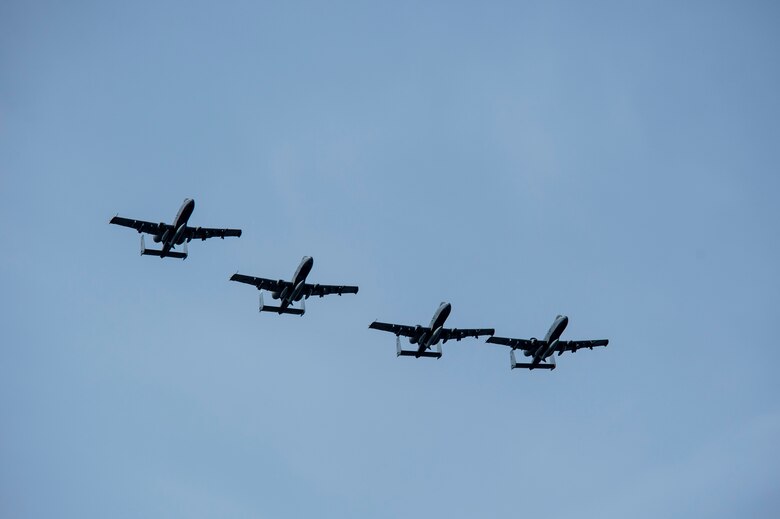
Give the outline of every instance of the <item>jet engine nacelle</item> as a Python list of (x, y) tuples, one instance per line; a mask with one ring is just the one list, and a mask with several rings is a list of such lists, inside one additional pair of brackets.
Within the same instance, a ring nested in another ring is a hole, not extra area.
[(153, 241), (156, 243), (160, 243), (162, 240), (162, 236), (157, 234), (153, 236)]
[(182, 224), (177, 228), (173, 238), (172, 241), (174, 244), (179, 245), (183, 243), (185, 238), (184, 234), (185, 232), (186, 224)]
[(412, 335), (411, 337), (410, 335), (409, 342), (412, 344), (416, 344), (419, 340), (423, 338), (422, 328), (423, 327), (419, 324), (415, 326), (415, 329)]
[[(199, 234), (201, 230), (201, 227), (197, 227), (194, 232), (193, 235), (188, 236), (186, 239), (186, 240), (188, 243), (192, 240), (192, 236), (195, 234)], [(205, 242), (205, 239), (204, 240)]]
[(280, 297), (280, 292), (276, 291), (273, 291), (271, 294), (272, 298), (276, 300), (278, 300)]
[(166, 229), (160, 237), (160, 240), (158, 241), (167, 242), (170, 237), (171, 233), (171, 229), (169, 228), (167, 229)]

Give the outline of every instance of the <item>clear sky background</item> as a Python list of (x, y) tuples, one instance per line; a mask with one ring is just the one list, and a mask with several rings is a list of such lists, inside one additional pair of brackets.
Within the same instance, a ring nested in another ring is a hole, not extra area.
[[(780, 512), (780, 384), (778, 380), (780, 92), (780, 12), (775, 2), (316, 2), (22, 2), (0, 2), (0, 516), (9, 518), (418, 517), (690, 518), (777, 517)], [(503, 336), (540, 337), (559, 312), (570, 316), (567, 339), (610, 338), (610, 347), (561, 356), (556, 371), (510, 371), (508, 349), (474, 340), (446, 344), (442, 360), (396, 358), (394, 336), (367, 329), (372, 320), (426, 325), (440, 301), (452, 302), (451, 327), (493, 327)], [(139, 257), (139, 234), (107, 223), (113, 215), (170, 222), (185, 196), (197, 200), (191, 225), (243, 228), (242, 238), (191, 243), (187, 261)], [(234, 271), (272, 278), (289, 278), (303, 255), (315, 257), (312, 282), (358, 284), (359, 295), (310, 300), (304, 317), (257, 314), (257, 290), (227, 280)]]

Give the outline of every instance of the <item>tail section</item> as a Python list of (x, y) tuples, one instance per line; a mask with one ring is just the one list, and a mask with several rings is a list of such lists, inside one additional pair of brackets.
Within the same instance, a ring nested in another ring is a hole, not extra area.
[(434, 351), (424, 351), (420, 352), (416, 350), (404, 350), (402, 349), (399, 335), (396, 338), (397, 356), (410, 356), (417, 357), (436, 358), (438, 359), (442, 357), (442, 349), (439, 343)]
[(171, 251), (165, 252), (164, 254), (162, 250), (148, 249), (145, 246), (144, 236), (142, 234), (141, 239), (141, 249), (140, 254), (160, 257), (160, 258), (169, 257), (181, 259), (186, 259), (188, 255), (186, 243), (185, 243), (183, 252)]
[(271, 312), (279, 314), (303, 315), (305, 312), (305, 303), (301, 300), (301, 308), (286, 307), (278, 306), (265, 305), (263, 300), (263, 296), (262, 291), (259, 298), (259, 312)]
[(551, 356), (548, 361), (536, 363), (520, 363), (516, 362), (515, 353), (514, 355), (515, 350), (513, 349), (510, 353), (510, 363), (511, 369), (521, 368), (525, 368), (530, 370), (537, 369), (546, 369), (553, 370), (556, 366), (555, 362), (555, 358)]

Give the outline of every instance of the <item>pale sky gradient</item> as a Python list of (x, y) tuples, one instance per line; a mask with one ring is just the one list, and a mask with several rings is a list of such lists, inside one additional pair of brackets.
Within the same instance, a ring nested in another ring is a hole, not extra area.
[[(0, 237), (0, 516), (12, 518), (271, 518), (330, 517), (775, 518), (780, 514), (780, 349), (775, 328), (780, 308), (780, 205), (780, 10), (774, 2), (252, 2), (10, 2), (0, 3)], [(394, 336), (367, 329), (372, 319), (426, 325), (440, 301), (452, 302), (451, 327), (493, 327), (503, 336), (541, 336), (558, 313), (571, 317), (564, 339), (610, 338), (610, 347), (561, 356), (556, 371), (510, 371), (508, 350), (473, 339), (445, 345), (442, 360), (395, 358)], [(191, 243), (187, 261), (140, 257), (137, 233), (107, 224), (111, 215), (170, 222), (185, 196), (197, 200), (192, 225), (242, 227), (242, 238)], [(289, 277), (304, 254), (315, 257), (312, 282), (359, 284), (359, 295), (310, 300), (304, 317), (257, 314), (257, 290), (227, 280), (234, 271), (272, 278)]]

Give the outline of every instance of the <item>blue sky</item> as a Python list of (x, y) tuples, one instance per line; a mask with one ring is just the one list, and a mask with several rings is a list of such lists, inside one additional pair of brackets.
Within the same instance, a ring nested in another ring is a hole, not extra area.
[[(0, 229), (0, 327), (0, 515), (7, 517), (505, 517), (519, 514), (549, 517), (776, 517), (780, 508), (780, 416), (776, 324), (780, 303), (777, 193), (780, 133), (779, 12), (772, 2), (512, 2), (280, 3), (238, 2), (9, 2), (0, 5)], [(452, 302), (452, 327), (494, 327), (502, 336), (541, 336), (558, 313), (571, 317), (565, 338), (610, 338), (609, 348), (562, 356), (555, 372), (510, 371), (507, 350), (474, 340), (447, 345), (441, 360), (396, 358), (393, 336), (367, 330), (372, 319), (425, 325), (440, 301)], [(197, 199), (192, 225), (241, 227), (242, 238), (192, 243), (185, 262), (138, 256), (138, 234), (106, 224), (112, 215), (169, 222), (186, 196)], [(359, 284), (358, 296), (310, 300), (305, 317), (258, 315), (256, 290), (227, 281), (234, 271), (273, 278), (289, 277), (304, 254), (314, 256), (313, 282)]]

